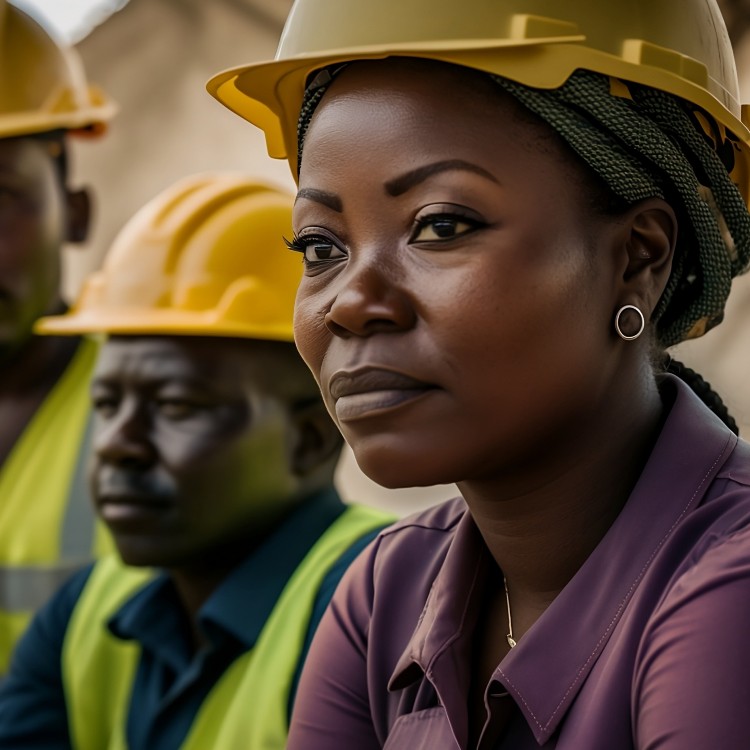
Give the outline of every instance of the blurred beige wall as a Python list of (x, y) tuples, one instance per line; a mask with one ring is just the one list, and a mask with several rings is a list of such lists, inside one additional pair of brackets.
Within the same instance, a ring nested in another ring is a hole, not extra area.
[[(750, 273), (734, 280), (723, 323), (700, 339), (684, 343), (675, 348), (675, 356), (702, 374), (722, 397), (740, 427), (740, 432), (746, 439), (750, 439)], [(741, 101), (750, 104), (750, 33), (746, 33), (735, 51), (740, 81)], [(738, 12), (744, 13), (745, 27), (750, 16), (750, 10), (743, 6)], [(731, 5), (742, 6), (740, 2)]]
[[(98, 263), (118, 230), (144, 202), (181, 177), (198, 171), (224, 169), (254, 172), (292, 190), (294, 186), (285, 163), (267, 158), (262, 134), (226, 110), (205, 92), (205, 82), (215, 72), (249, 60), (273, 57), (281, 22), (259, 22), (242, 1), (216, 0), (133, 0), (78, 45), (89, 78), (102, 86), (121, 106), (105, 138), (93, 141), (73, 141), (73, 174), (94, 188), (97, 210), (87, 253), (69, 252), (67, 268), (67, 290), (73, 293), (85, 272)], [(275, 0), (282, 9), (292, 4), (284, 0)]]
[[(78, 45), (89, 75), (120, 103), (121, 110), (105, 139), (73, 143), (73, 178), (92, 187), (98, 202), (94, 228), (86, 249), (66, 252), (66, 291), (73, 296), (85, 274), (99, 263), (116, 232), (142, 204), (180, 177), (203, 170), (228, 169), (255, 173), (291, 190), (294, 186), (285, 163), (268, 159), (261, 134), (216, 103), (204, 90), (205, 81), (217, 71), (243, 63), (272, 57), (290, 0), (134, 0)], [(737, 281), (724, 324), (702, 339), (679, 347), (676, 355), (704, 374), (724, 397), (746, 434), (750, 434), (750, 276)], [(392, 491), (379, 488), (363, 476), (347, 452), (337, 478), (344, 497), (387, 507), (403, 514), (457, 493), (453, 487)], [(738, 55), (742, 69), (750, 71), (750, 45), (744, 44)], [(750, 101), (750, 76), (745, 82), (744, 101)]]

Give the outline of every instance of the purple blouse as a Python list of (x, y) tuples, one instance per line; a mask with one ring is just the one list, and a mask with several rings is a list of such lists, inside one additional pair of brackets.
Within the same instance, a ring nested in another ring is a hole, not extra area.
[[(484, 695), (489, 715), (505, 701), (514, 701), (518, 709), (500, 743), (478, 741), (480, 750), (525, 750), (539, 747), (572, 750), (734, 750), (750, 748), (750, 620), (750, 447), (727, 430), (680, 381), (666, 377), (662, 394), (675, 400), (657, 443), (627, 504), (598, 546), (562, 592), (497, 667)], [(404, 520), (386, 530), (355, 562), (339, 587), (317, 633), (300, 684), (288, 744), (288, 750), (468, 750), (467, 701), (472, 634), (490, 557), (463, 501), (458, 498)]]

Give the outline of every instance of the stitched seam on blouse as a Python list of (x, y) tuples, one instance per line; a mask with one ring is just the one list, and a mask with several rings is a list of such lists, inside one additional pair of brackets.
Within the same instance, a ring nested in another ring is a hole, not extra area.
[[(462, 519), (467, 512), (467, 507), (464, 507), (462, 511), (452, 518), (449, 523), (443, 525), (437, 526), (432, 525), (427, 522), (420, 519), (416, 520), (401, 519), (388, 526), (381, 530), (380, 535), (383, 538), (397, 535), (401, 532), (417, 528), (423, 530), (443, 532), (450, 532)], [(452, 503), (460, 498), (456, 497), (446, 501), (446, 503)]]
[(656, 555), (685, 515), (687, 511), (725, 452), (731, 438), (728, 438), (711, 466), (702, 479), (688, 502), (673, 524), (658, 544), (646, 562), (620, 604), (613, 618), (600, 639), (553, 712), (545, 725), (541, 724), (521, 693), (501, 669), (500, 672), (516, 692), (537, 726), (544, 732), (549, 727), (570, 693), (579, 682), (588, 665), (595, 656), (601, 645), (606, 639), (619, 618), (621, 613), (632, 594)]
[(458, 639), (462, 635), (468, 611), (470, 607), (471, 596), (476, 585), (477, 579), (480, 574), (480, 562), (478, 558), (477, 563), (464, 610), (457, 630), (446, 638), (436, 649), (432, 657), (426, 666), (424, 673), (428, 675), (433, 673), (433, 666), (438, 657), (442, 655), (445, 649)]

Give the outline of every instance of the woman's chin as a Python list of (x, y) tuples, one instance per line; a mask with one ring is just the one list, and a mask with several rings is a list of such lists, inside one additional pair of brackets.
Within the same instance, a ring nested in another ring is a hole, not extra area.
[(436, 485), (455, 483), (455, 475), (446, 476), (445, 467), (437, 461), (426, 461), (411, 454), (396, 453), (395, 451), (364, 451), (354, 449), (354, 455), (357, 463), (362, 472), (370, 479), (379, 485), (387, 489), (399, 489), (415, 487), (430, 487)]

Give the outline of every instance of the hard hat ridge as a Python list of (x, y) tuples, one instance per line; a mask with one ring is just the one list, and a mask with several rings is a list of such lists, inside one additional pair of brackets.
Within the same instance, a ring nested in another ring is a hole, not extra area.
[(744, 124), (733, 52), (716, 0), (609, 0), (473, 0), (468, 4), (460, 0), (391, 0), (296, 0), (287, 21), (275, 60), (241, 67), (215, 75), (208, 83), (208, 91), (229, 108), (264, 130), (270, 156), (289, 160), (293, 175), (297, 174), (297, 121), (307, 82), (318, 70), (349, 61), (397, 56), (430, 59), (460, 65), (507, 78), (533, 88), (556, 89), (579, 68), (672, 93), (701, 108), (738, 137), (737, 181), (746, 200), (750, 197), (750, 129)]

